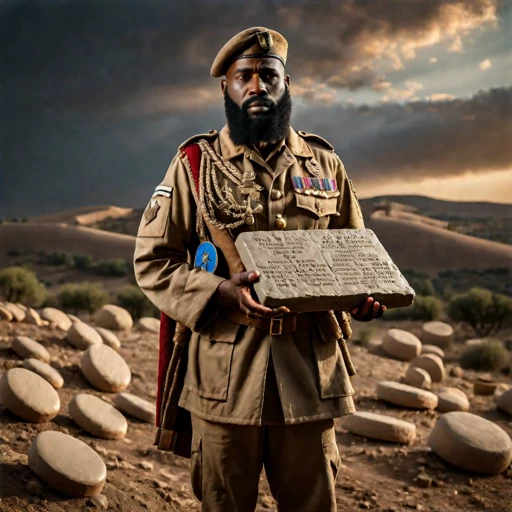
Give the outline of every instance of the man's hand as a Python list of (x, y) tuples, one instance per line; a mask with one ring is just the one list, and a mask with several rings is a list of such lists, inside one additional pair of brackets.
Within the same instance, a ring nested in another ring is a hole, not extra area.
[(282, 306), (278, 308), (272, 309), (262, 305), (253, 298), (251, 294), (251, 285), (258, 280), (260, 274), (256, 271), (247, 271), (240, 273), (236, 273), (229, 279), (222, 282), (218, 287), (214, 298), (218, 304), (224, 307), (239, 308), (245, 315), (255, 318), (269, 318), (281, 316), (290, 312), (288, 308)]
[(352, 317), (356, 320), (365, 322), (380, 318), (386, 310), (386, 306), (382, 305), (372, 297), (368, 297), (361, 306), (352, 310), (351, 313)]

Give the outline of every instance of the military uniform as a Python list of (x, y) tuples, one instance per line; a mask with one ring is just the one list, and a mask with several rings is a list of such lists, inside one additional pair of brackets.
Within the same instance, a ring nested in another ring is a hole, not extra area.
[[(151, 301), (164, 313), (191, 329), (187, 371), (179, 405), (191, 412), (193, 431), (191, 472), (194, 491), (207, 511), (254, 510), (257, 497), (259, 475), (264, 464), (271, 488), (281, 511), (335, 511), (334, 482), (340, 463), (332, 418), (355, 412), (352, 396), (354, 392), (338, 342), (341, 337), (340, 326), (333, 311), (297, 315), (293, 328), (274, 336), (231, 309), (219, 307), (212, 299), (220, 283), (230, 277), (226, 266), (221, 264), (214, 275), (193, 267), (191, 263), (199, 243), (194, 185), (184, 147), (200, 140), (207, 141), (217, 156), (254, 180), (261, 190), (259, 201), (262, 207), (254, 217), (254, 224), (244, 223), (229, 230), (234, 240), (240, 232), (276, 230), (362, 228), (364, 224), (358, 202), (343, 165), (330, 144), (320, 137), (290, 128), (287, 137), (278, 143), (266, 159), (255, 148), (232, 143), (227, 125), (218, 133), (214, 131), (191, 138), (181, 145), (142, 218), (137, 237), (134, 264), (138, 284)], [(294, 186), (296, 178), (310, 178), (314, 176), (328, 179), (335, 183), (335, 194), (313, 194)], [(213, 165), (211, 170), (220, 189), (229, 190), (234, 202), (242, 203), (245, 195)], [(219, 220), (228, 222), (227, 213), (217, 206), (215, 214)]]

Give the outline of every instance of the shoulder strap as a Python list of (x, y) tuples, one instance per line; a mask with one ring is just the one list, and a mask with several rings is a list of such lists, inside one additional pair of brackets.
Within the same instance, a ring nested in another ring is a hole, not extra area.
[[(229, 267), (230, 275), (245, 271), (245, 269), (234, 243), (233, 239), (230, 234), (226, 229), (220, 229), (210, 223), (205, 218), (205, 224), (209, 231), (213, 241), (218, 248), (222, 251)], [(192, 177), (195, 187), (195, 198), (197, 203), (200, 191), (199, 175), (202, 155), (201, 150), (198, 144), (193, 143), (182, 148), (186, 155), (189, 163), (188, 167)]]

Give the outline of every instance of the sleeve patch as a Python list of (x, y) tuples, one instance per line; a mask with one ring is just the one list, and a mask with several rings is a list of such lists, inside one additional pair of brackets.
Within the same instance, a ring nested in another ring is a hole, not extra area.
[(154, 237), (159, 238), (164, 237), (170, 212), (171, 198), (160, 194), (158, 197), (152, 197), (145, 209), (142, 216), (137, 235), (139, 237)]

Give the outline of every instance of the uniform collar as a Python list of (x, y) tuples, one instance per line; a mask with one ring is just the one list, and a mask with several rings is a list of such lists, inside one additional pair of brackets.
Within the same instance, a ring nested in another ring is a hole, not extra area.
[[(313, 157), (313, 154), (308, 144), (297, 133), (291, 126), (290, 128), (287, 137), (280, 142), (280, 148), (284, 145), (289, 148), (289, 149), (293, 155), (309, 158)], [(219, 133), (219, 138), (222, 155), (225, 160), (230, 160), (235, 157), (245, 153), (248, 148), (247, 146), (240, 144), (234, 144), (230, 137), (228, 127), (226, 124)]]

